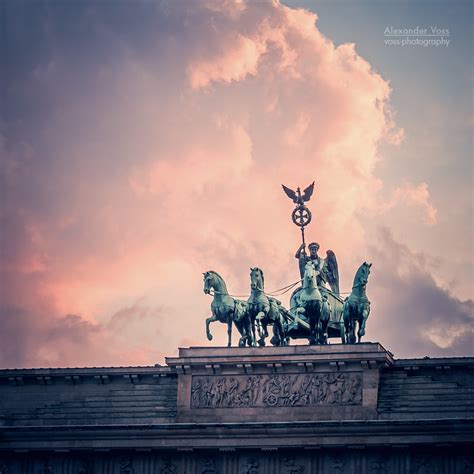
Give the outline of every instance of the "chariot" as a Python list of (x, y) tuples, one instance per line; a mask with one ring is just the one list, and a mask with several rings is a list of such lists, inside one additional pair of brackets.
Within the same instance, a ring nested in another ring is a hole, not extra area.
[[(304, 230), (312, 218), (312, 214), (305, 204), (311, 198), (314, 188), (314, 182), (301, 192), (299, 187), (296, 192), (283, 185), (284, 192), (292, 199), (296, 206), (292, 213), (292, 220), (301, 230), (302, 242), (295, 255), (298, 260), (301, 279), (281, 290), (285, 293), (301, 283), (291, 294), (289, 309), (285, 308), (276, 298), (275, 292), (266, 294), (264, 287), (264, 278), (263, 271), (257, 267), (250, 268), (250, 295), (246, 301), (228, 293), (224, 280), (217, 272), (209, 271), (204, 273), (204, 293), (213, 295), (213, 301), (211, 305), (212, 315), (206, 321), (206, 329), (208, 340), (213, 339), (209, 329), (210, 322), (217, 321), (228, 324), (228, 346), (230, 346), (233, 324), (240, 332), (239, 346), (265, 345), (268, 335), (268, 326), (272, 326), (273, 332), (270, 343), (279, 346), (289, 344), (290, 339), (307, 339), (310, 344), (328, 344), (328, 338), (341, 338), (342, 343), (352, 343), (359, 342), (365, 333), (365, 326), (370, 310), (370, 303), (366, 294), (366, 287), (371, 265), (365, 262), (360, 266), (355, 275), (351, 293), (344, 299), (340, 296), (338, 264), (334, 252), (328, 249), (325, 259), (318, 256), (319, 244), (313, 242), (308, 245), (309, 254), (306, 253)], [(358, 328), (356, 338), (356, 323)]]

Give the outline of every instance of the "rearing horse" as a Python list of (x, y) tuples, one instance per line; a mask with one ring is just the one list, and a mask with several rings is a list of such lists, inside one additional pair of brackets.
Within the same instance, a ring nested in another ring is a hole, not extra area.
[(361, 342), (361, 337), (365, 335), (365, 325), (370, 312), (370, 302), (366, 294), (366, 287), (372, 264), (364, 262), (357, 271), (355, 276), (351, 294), (345, 299), (343, 307), (343, 319), (341, 322), (341, 337), (342, 343), (356, 343), (355, 328), (355, 323), (358, 322), (357, 341)]
[(204, 280), (204, 286), (203, 290), (205, 294), (211, 294), (211, 289), (214, 289), (213, 299), (211, 306), (212, 316), (206, 319), (206, 333), (208, 340), (212, 340), (212, 335), (209, 328), (211, 322), (218, 321), (227, 324), (228, 342), (227, 346), (231, 348), (232, 326), (233, 321), (241, 336), (239, 342), (240, 348), (247, 344), (251, 346), (255, 345), (255, 340), (252, 334), (251, 324), (249, 315), (247, 311), (247, 302), (236, 299), (229, 295), (224, 280), (217, 272), (211, 271), (203, 272)]
[(316, 344), (320, 338), (320, 323), (321, 313), (322, 297), (317, 284), (317, 278), (318, 273), (313, 262), (312, 261), (308, 261), (305, 266), (302, 289), (298, 295), (298, 304), (296, 310), (297, 314), (303, 314), (308, 321), (310, 326), (310, 335), (309, 340), (310, 344)]
[(255, 267), (250, 269), (251, 285), (251, 293), (247, 302), (248, 306), (248, 312), (251, 320), (252, 330), (255, 331), (255, 323), (257, 324), (259, 335), (258, 345), (265, 346), (265, 339), (268, 335), (267, 326), (273, 324), (273, 336), (270, 342), (276, 346), (287, 345), (288, 341), (285, 335), (284, 327), (281, 313), (279, 308), (280, 304), (276, 299), (266, 296), (264, 290), (264, 280), (263, 271), (259, 268)]

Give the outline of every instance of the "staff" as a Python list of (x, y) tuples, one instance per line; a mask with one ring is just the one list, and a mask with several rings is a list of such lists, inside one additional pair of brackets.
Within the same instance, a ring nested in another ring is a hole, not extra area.
[(314, 181), (301, 193), (299, 186), (296, 191), (296, 192), (282, 184), (282, 188), (289, 198), (292, 199), (296, 206), (292, 213), (292, 220), (294, 224), (300, 227), (302, 239), (303, 248), (306, 246), (304, 232), (304, 227), (310, 223), (312, 218), (312, 214), (308, 208), (304, 203), (309, 201), (313, 193), (315, 183)]

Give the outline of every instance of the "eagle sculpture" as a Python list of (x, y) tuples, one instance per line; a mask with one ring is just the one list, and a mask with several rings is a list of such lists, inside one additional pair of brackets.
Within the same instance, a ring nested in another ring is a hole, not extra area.
[(293, 200), (294, 203), (298, 205), (302, 205), (306, 202), (309, 201), (313, 193), (315, 182), (314, 182), (305, 189), (304, 190), (302, 195), (299, 186), (296, 192), (282, 184), (282, 188), (288, 197)]

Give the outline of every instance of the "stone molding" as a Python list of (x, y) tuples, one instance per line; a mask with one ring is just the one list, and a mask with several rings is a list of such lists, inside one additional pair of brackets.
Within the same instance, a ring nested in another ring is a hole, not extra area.
[(378, 343), (362, 343), (354, 345), (340, 344), (316, 345), (299, 345), (276, 347), (229, 348), (225, 347), (202, 347), (180, 348), (178, 357), (166, 357), (166, 364), (178, 373), (203, 373), (218, 374), (227, 371), (246, 373), (251, 373), (262, 368), (267, 368), (271, 371), (276, 372), (284, 371), (289, 366), (297, 365), (301, 371), (326, 370), (331, 370), (370, 368), (390, 367), (393, 363), (393, 355)]
[(61, 368), (45, 369), (47, 368), (33, 369), (8, 369), (0, 370), (0, 384), (9, 384), (15, 386), (21, 386), (26, 384), (45, 385), (51, 385), (57, 383), (67, 383), (73, 385), (80, 384), (86, 382), (92, 382), (103, 384), (125, 381), (135, 383), (142, 379), (158, 379), (162, 377), (175, 376), (176, 372), (172, 368), (164, 366), (151, 366), (149, 367), (127, 367)]
[(86, 449), (94, 451), (122, 449), (138, 450), (151, 449), (161, 449), (196, 450), (212, 448), (257, 449), (318, 448), (358, 448), (384, 446), (403, 448), (409, 446), (451, 446), (472, 445), (474, 441), (474, 419), (445, 420), (393, 421), (389, 420), (288, 422), (272, 423), (255, 422), (235, 423), (174, 423), (155, 425), (102, 426), (18, 427), (0, 427), (0, 451), (82, 450)]

